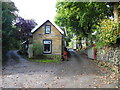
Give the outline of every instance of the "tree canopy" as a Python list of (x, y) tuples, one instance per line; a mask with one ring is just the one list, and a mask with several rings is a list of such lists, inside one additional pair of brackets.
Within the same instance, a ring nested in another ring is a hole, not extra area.
[(14, 23), (17, 17), (17, 14), (16, 13), (18, 10), (14, 4), (13, 2), (2, 2), (2, 52), (4, 57), (5, 54), (9, 49), (14, 47), (15, 46), (16, 47), (20, 45), (13, 45), (18, 43), (13, 41), (16, 39), (15, 38), (13, 33), (15, 29), (16, 30), (15, 26), (14, 28), (13, 26), (13, 22)]
[(99, 20), (103, 18), (107, 17), (111, 15), (110, 9), (108, 9), (107, 5), (106, 7), (106, 3), (88, 2), (58, 2), (56, 5), (57, 10), (57, 14), (55, 18), (55, 22), (60, 26), (63, 26), (70, 30), (77, 35), (82, 34), (82, 36), (88, 37), (88, 35), (89, 35), (93, 32), (92, 29), (92, 27), (93, 29), (95, 24), (98, 24)]
[(18, 10), (16, 6), (15, 6), (14, 2), (2, 2), (2, 48), (3, 60), (8, 50), (13, 49), (19, 49), (20, 47), (19, 48), (20, 44), (20, 40), (21, 41), (27, 40), (29, 34), (32, 28), (35, 28), (33, 27), (37, 24), (33, 21), (35, 20), (26, 20), (20, 17), (19, 18), (17, 14)]
[(37, 24), (34, 20), (30, 19), (32, 20), (25, 20), (24, 18), (20, 17), (18, 17), (16, 21), (15, 27), (16, 25), (18, 28), (18, 35), (19, 33), (18, 38), (23, 41), (27, 40), (31, 32), (31, 31)]
[(114, 18), (114, 17), (118, 18), (117, 15), (118, 17), (118, 12), (117, 8), (119, 4), (118, 3), (106, 2), (57, 2), (56, 6), (57, 10), (57, 14), (55, 18), (55, 23), (59, 25), (59, 26), (66, 27), (68, 34), (72, 32), (73, 33), (77, 36), (77, 39), (81, 40), (81, 38), (91, 39), (96, 37), (91, 34), (95, 31), (97, 31), (97, 27), (95, 26), (99, 26), (102, 20), (105, 19)]

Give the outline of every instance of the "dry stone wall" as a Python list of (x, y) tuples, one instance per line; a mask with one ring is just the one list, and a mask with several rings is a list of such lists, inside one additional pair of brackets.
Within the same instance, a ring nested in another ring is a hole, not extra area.
[(108, 61), (114, 64), (119, 65), (120, 65), (120, 46), (115, 46), (113, 47), (106, 47), (99, 49), (97, 49), (97, 60), (103, 60)]

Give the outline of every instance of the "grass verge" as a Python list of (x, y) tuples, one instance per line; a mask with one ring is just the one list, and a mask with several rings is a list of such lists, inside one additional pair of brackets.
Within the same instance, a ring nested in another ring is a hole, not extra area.
[(50, 63), (61, 63), (61, 61), (60, 60), (56, 60), (44, 59), (30, 59), (28, 58), (26, 59), (32, 62), (37, 62)]
[(29, 58), (24, 56), (25, 59), (32, 62), (36, 62), (49, 63), (62, 63), (60, 59), (56, 59), (46, 58), (47, 57), (43, 58), (37, 57)]
[(33, 62), (37, 62), (50, 63), (61, 63), (61, 56), (59, 55), (36, 55), (38, 56), (34, 56), (31, 58), (25, 58), (28, 60)]

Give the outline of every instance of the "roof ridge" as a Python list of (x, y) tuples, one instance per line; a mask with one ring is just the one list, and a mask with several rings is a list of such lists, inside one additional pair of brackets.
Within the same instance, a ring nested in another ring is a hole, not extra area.
[(61, 34), (64, 34), (64, 31), (59, 27), (55, 24), (55, 22), (48, 20), (45, 21), (45, 22), (40, 25), (38, 25), (30, 31), (32, 32), (30, 33), (33, 33), (44, 24), (49, 21), (51, 23), (56, 27)]

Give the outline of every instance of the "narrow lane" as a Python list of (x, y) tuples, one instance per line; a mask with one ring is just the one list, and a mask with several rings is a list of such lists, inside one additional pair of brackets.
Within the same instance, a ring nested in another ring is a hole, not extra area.
[(99, 78), (98, 80), (98, 76), (101, 76), (101, 73), (99, 69), (95, 64), (91, 62), (87, 59), (82, 57), (82, 55), (80, 55), (75, 52), (69, 52), (71, 53), (71, 57), (70, 57), (69, 61), (64, 61), (61, 63), (42, 63), (30, 62), (22, 58), (18, 55), (15, 51), (11, 51), (11, 53), (13, 52), (14, 54), (15, 55), (19, 57), (20, 62), (13, 65), (5, 66), (5, 68), (3, 71), (3, 77), (2, 75), (3, 81), (3, 87), (6, 88), (43, 88), (80, 88), (86, 88), (103, 87), (101, 88), (115, 87), (115, 84), (109, 85), (110, 84), (105, 84), (108, 86), (104, 86), (101, 84), (102, 82)]

